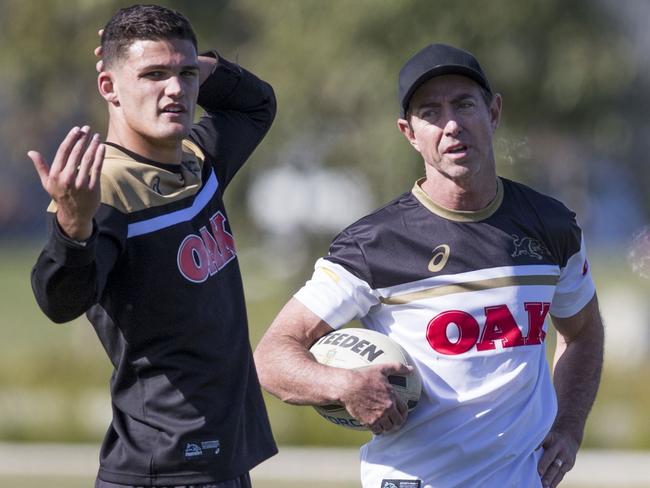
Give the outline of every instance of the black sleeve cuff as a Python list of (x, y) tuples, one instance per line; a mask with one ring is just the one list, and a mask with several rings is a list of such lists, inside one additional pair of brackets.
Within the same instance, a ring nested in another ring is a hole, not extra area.
[(91, 235), (87, 240), (82, 242), (74, 240), (65, 235), (54, 215), (52, 225), (52, 229), (48, 246), (52, 252), (52, 256), (56, 262), (64, 266), (80, 267), (85, 266), (93, 262), (95, 258), (98, 229), (96, 222), (93, 219), (93, 230)]

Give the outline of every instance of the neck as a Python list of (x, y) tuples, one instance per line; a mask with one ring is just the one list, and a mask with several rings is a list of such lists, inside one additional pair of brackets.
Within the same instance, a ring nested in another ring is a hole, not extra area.
[(107, 142), (111, 142), (121, 146), (145, 158), (158, 162), (168, 164), (180, 164), (182, 157), (182, 140), (165, 141), (151, 140), (143, 137), (130, 131), (121, 130), (116, 125), (109, 123), (108, 133), (106, 138)]
[(485, 208), (492, 202), (496, 195), (497, 191), (497, 183), (496, 174), (492, 173), (489, 177), (480, 178), (462, 179), (453, 179), (428, 170), (428, 167), (426, 173), (426, 179), (421, 186), (433, 202), (447, 209), (461, 211), (477, 211)]

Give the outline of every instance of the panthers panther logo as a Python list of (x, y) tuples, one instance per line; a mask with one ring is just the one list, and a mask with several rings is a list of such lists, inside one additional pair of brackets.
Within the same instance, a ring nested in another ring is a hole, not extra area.
[(511, 255), (513, 257), (524, 256), (528, 256), (539, 260), (543, 259), (543, 255), (549, 255), (550, 253), (544, 244), (539, 240), (526, 236), (527, 237), (522, 237), (512, 234), (514, 249)]

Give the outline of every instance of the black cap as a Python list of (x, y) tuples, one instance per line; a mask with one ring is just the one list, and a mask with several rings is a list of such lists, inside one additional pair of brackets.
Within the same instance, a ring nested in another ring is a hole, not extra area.
[(489, 92), (492, 93), (488, 80), (475, 57), (467, 51), (444, 44), (432, 44), (419, 51), (407, 61), (400, 71), (399, 76), (399, 97), (401, 116), (405, 116), (412, 96), (421, 85), (433, 77), (451, 74), (463, 75), (472, 79)]

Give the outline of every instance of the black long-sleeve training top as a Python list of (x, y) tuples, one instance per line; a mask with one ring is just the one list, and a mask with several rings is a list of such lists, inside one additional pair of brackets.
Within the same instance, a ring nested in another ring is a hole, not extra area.
[(55, 322), (67, 322), (86, 312), (114, 367), (111, 382), (113, 418), (101, 448), (99, 477), (105, 481), (133, 485), (197, 484), (235, 478), (277, 452), (256, 375), (249, 339), (243, 289), (233, 237), (222, 198), (225, 188), (268, 131), (275, 114), (275, 98), (271, 86), (240, 67), (220, 58), (216, 69), (201, 86), (198, 102), (206, 111), (183, 144), (184, 154), (181, 166), (156, 163), (115, 145), (108, 145), (101, 178), (102, 203), (94, 221), (93, 236), (84, 244), (65, 237), (56, 221), (53, 204), (48, 211), (49, 238), (32, 272), (32, 286), (39, 306)]

